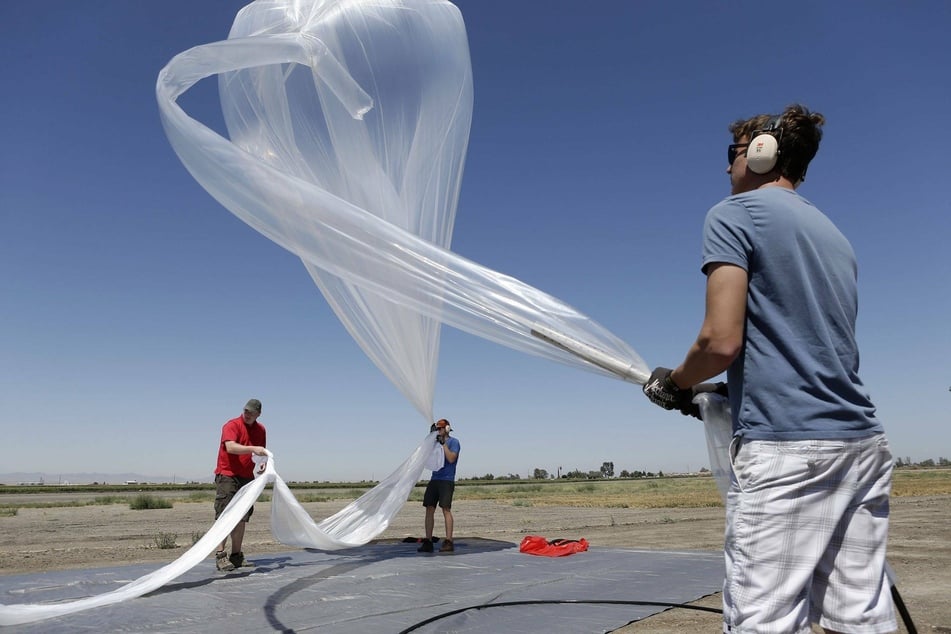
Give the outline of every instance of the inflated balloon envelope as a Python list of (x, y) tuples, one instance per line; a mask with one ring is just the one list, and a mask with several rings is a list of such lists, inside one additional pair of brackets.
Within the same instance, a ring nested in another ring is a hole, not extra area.
[[(456, 6), (441, 0), (258, 0), (238, 12), (228, 40), (195, 47), (176, 56), (159, 74), (156, 89), (160, 114), (168, 138), (184, 165), (211, 195), (243, 221), (299, 257), (346, 328), (372, 360), (430, 422), (441, 323), (518, 350), (643, 385), (649, 375), (647, 365), (626, 343), (569, 305), (522, 282), (458, 256), (449, 250), (472, 113), (472, 78), (464, 23)], [(110, 593), (54, 605), (0, 605), (0, 626), (33, 622), (134, 598), (165, 584), (205, 560), (251, 506), (267, 484), (273, 484), (271, 528), (276, 539), (290, 545), (332, 550), (365, 544), (385, 530), (426, 468), (438, 468), (441, 455), (432, 432), (393, 473), (337, 514), (316, 523), (298, 503), (275, 470), (273, 455), (256, 481), (243, 488), (203, 538), (177, 560)], [(175, 100), (199, 80), (218, 74), (219, 90), (229, 140), (189, 117)], [(701, 402), (719, 486), (729, 481), (724, 449), (729, 440), (729, 412), (723, 400)]]
[[(648, 367), (627, 344), (567, 304), (526, 284), (458, 256), (449, 250), (472, 114), (472, 77), (465, 27), (458, 9), (452, 3), (431, 0), (300, 2), (260, 0), (239, 11), (228, 40), (197, 47), (175, 57), (158, 76), (157, 93), (162, 122), (173, 148), (196, 180), (235, 215), (300, 258), (346, 328), (373, 361), (431, 423), (441, 323), (509, 347), (606, 374), (613, 373), (530, 334), (536, 325), (580, 342), (628, 366), (646, 380)], [(188, 116), (176, 103), (177, 97), (202, 78), (217, 75), (228, 140)]]
[[(457, 7), (444, 0), (259, 0), (239, 11), (227, 41), (195, 47), (173, 58), (158, 76), (157, 93), (160, 112), (170, 142), (188, 170), (215, 198), (241, 219), (300, 258), (346, 328), (372, 360), (430, 422), (441, 323), (508, 347), (639, 384), (646, 382), (650, 370), (633, 349), (609, 331), (564, 302), (522, 282), (456, 255), (449, 249), (472, 113), (472, 78), (465, 27)], [(190, 118), (175, 100), (198, 80), (216, 74), (229, 140)], [(729, 434), (729, 412), (724, 406), (715, 418), (719, 438)], [(379, 513), (366, 513), (378, 529), (389, 521)]]
[[(465, 27), (457, 7), (440, 0), (259, 0), (239, 11), (227, 41), (196, 47), (177, 56), (158, 75), (157, 94), (162, 121), (173, 147), (192, 175), (230, 211), (271, 239), (299, 256), (346, 328), (372, 360), (430, 422), (441, 327), (443, 323), (509, 347), (643, 385), (650, 373), (645, 363), (626, 343), (569, 305), (518, 280), (458, 256), (449, 249), (472, 113), (472, 78)], [(175, 99), (196, 82), (216, 73), (229, 140), (187, 116)], [(716, 416), (724, 429), (729, 417)]]

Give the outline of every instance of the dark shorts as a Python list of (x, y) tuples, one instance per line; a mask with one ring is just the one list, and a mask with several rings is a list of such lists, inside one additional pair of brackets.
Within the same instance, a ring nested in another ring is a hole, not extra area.
[(443, 509), (451, 509), (452, 501), (454, 492), (455, 482), (444, 480), (430, 480), (426, 487), (423, 499), (423, 505), (426, 507), (434, 507), (438, 504)]
[[(254, 480), (253, 478), (247, 479), (238, 477), (216, 474), (215, 479), (216, 486), (215, 509), (215, 519), (217, 520), (241, 487)], [(242, 519), (243, 522), (248, 522), (254, 510), (253, 505)]]

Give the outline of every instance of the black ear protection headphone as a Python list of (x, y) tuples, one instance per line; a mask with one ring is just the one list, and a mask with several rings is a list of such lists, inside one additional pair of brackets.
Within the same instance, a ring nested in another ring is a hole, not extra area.
[(782, 135), (781, 114), (772, 118), (763, 129), (754, 131), (746, 153), (748, 169), (757, 174), (766, 174), (776, 166), (779, 156), (779, 148)]

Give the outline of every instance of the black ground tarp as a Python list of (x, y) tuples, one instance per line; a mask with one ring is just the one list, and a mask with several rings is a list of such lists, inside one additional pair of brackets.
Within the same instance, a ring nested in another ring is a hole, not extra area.
[[(4, 628), (4, 634), (105, 632), (192, 633), (227, 632), (399, 633), (410, 629), (419, 633), (451, 632), (468, 633), (607, 632), (666, 609), (656, 606), (589, 604), (523, 605), (467, 610), (412, 629), (426, 620), (464, 608), (517, 601), (629, 601), (686, 603), (721, 590), (723, 563), (721, 552), (592, 548), (585, 552), (558, 558), (538, 557), (520, 553), (516, 544), (475, 538), (458, 538), (455, 553), (418, 554), (415, 543), (386, 541), (337, 552), (305, 551), (247, 557), (255, 566), (219, 574), (211, 558), (161, 589), (137, 599), (32, 624)], [(0, 577), (0, 602), (7, 604), (57, 602), (89, 596), (112, 590), (160, 567), (154, 564)]]

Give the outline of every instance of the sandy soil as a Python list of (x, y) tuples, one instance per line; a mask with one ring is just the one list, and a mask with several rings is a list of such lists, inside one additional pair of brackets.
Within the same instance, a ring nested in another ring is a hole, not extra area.
[[(22, 508), (14, 516), (0, 516), (0, 574), (7, 575), (57, 569), (75, 569), (147, 562), (169, 563), (187, 549), (213, 522), (211, 503), (175, 503), (173, 509), (131, 510), (127, 504), (76, 507)], [(586, 538), (593, 547), (628, 547), (673, 550), (720, 550), (722, 543), (723, 509), (595, 509), (571, 507), (525, 507), (489, 501), (460, 501), (454, 505), (457, 535), (518, 542), (528, 533), (553, 538)], [(889, 560), (897, 576), (897, 585), (919, 632), (951, 632), (951, 495), (893, 499)], [(617, 630), (624, 633), (647, 632), (658, 634), (692, 631), (719, 632), (718, 616), (688, 610), (672, 610)], [(268, 525), (269, 503), (258, 503), (246, 535), (244, 550), (249, 559), (260, 553), (284, 552), (290, 549), (272, 539)], [(421, 535), (422, 509), (418, 502), (409, 502), (381, 538), (399, 538)], [(321, 519), (344, 507), (345, 501), (304, 504), (313, 517)], [(162, 534), (175, 536), (176, 549), (161, 549), (156, 545)], [(697, 601), (697, 605), (719, 606), (719, 594)], [(28, 501), (37, 502), (41, 496), (30, 495)], [(6, 495), (3, 503), (17, 503)]]

